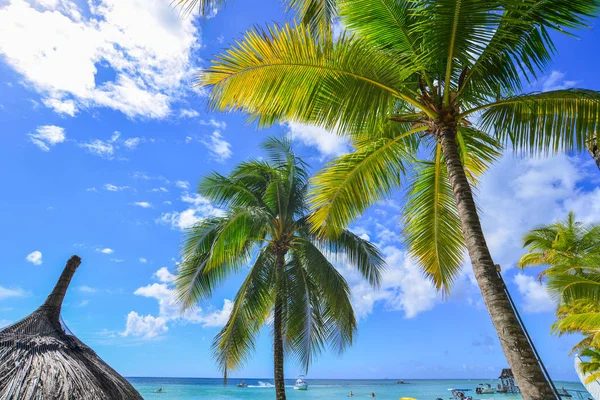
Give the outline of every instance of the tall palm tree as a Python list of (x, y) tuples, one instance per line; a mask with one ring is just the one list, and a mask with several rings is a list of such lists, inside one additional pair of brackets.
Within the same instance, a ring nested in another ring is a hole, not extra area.
[(600, 224), (596, 223), (586, 224), (577, 220), (574, 212), (569, 212), (568, 216), (563, 220), (533, 229), (524, 236), (523, 243), (528, 252), (521, 257), (518, 264), (521, 268), (546, 265), (547, 267), (540, 275), (540, 279), (545, 278), (549, 289), (560, 303), (557, 312), (557, 321), (553, 326), (553, 332), (560, 335), (568, 333), (581, 333), (585, 338), (574, 347), (573, 351), (594, 347), (600, 347)]
[(253, 263), (235, 298), (231, 314), (226, 325), (214, 339), (213, 348), (218, 364), (227, 378), (227, 371), (239, 368), (250, 355), (260, 328), (272, 320), (274, 355), (274, 377), (277, 400), (285, 399), (284, 374), (284, 353), (294, 357), (307, 370), (312, 358), (328, 346), (340, 352), (352, 343), (356, 327), (356, 322), (350, 299), (351, 295), (347, 282), (325, 255), (341, 255), (374, 287), (378, 286), (385, 263), (378, 249), (369, 242), (346, 230), (335, 238), (321, 238), (309, 230), (307, 221), (310, 216), (307, 203), (308, 177), (306, 166), (292, 151), (287, 140), (269, 139), (263, 145), (269, 155), (269, 161), (249, 161), (238, 165), (228, 177), (213, 172), (200, 183), (199, 194), (227, 209), (224, 215), (206, 219), (192, 227), (188, 232), (183, 251), (183, 260), (176, 279), (176, 287), (179, 298), (185, 308), (191, 307), (200, 300), (211, 296), (214, 289), (233, 273), (238, 272), (253, 258)]
[[(500, 1), (458, 0), (338, 0), (337, 7), (343, 25), (351, 31), (336, 38), (314, 35), (311, 26), (301, 25), (252, 30), (240, 41), (215, 59), (200, 75), (200, 84), (211, 88), (211, 108), (219, 110), (242, 110), (264, 127), (283, 120), (314, 124), (352, 137), (355, 151), (331, 162), (315, 179), (312, 204), (316, 208), (309, 220), (322, 236), (334, 237), (354, 218), (408, 179), (414, 203), (406, 209), (421, 212), (428, 218), (406, 215), (407, 245), (437, 286), (447, 289), (460, 269), (463, 245), (467, 249), (486, 304), (515, 377), (526, 399), (546, 399), (554, 395), (513, 311), (483, 235), (471, 187), (475, 177), (495, 155), (494, 136), (536, 144), (585, 143), (598, 124), (600, 113), (600, 93), (579, 89), (512, 95), (521, 91), (521, 77), (534, 80), (550, 62), (554, 47), (549, 31), (580, 28), (596, 12), (598, 0), (508, 0)], [(420, 168), (414, 169), (415, 157), (427, 156)], [(478, 155), (472, 149), (483, 149)]]

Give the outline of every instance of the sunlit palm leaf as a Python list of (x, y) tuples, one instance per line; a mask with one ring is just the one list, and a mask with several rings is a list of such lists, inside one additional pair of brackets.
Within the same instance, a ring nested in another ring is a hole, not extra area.
[[(211, 108), (219, 110), (243, 110), (259, 120), (262, 125), (269, 125), (275, 122), (292, 120), (311, 123), (342, 132), (373, 129), (386, 120), (385, 110), (391, 112), (397, 101), (410, 99), (404, 94), (405, 87), (404, 78), (413, 73), (392, 68), (393, 60), (383, 53), (372, 50), (364, 41), (345, 34), (336, 41), (327, 38), (318, 43), (313, 39), (310, 29), (305, 26), (292, 26), (272, 27), (267, 31), (254, 30), (247, 33), (243, 40), (218, 57), (209, 68), (203, 71), (200, 78), (200, 84), (211, 87)], [(410, 100), (418, 106), (418, 102)]]

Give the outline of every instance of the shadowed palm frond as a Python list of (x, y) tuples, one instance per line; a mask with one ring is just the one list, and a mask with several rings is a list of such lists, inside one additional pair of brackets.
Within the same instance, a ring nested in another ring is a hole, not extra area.
[(598, 130), (600, 123), (600, 93), (592, 90), (574, 89), (568, 89), (539, 93), (529, 94), (503, 99), (485, 106), (481, 118), (483, 126), (488, 130), (493, 130), (501, 142), (511, 144), (515, 151), (523, 151), (532, 153), (583, 150), (587, 149), (587, 145), (594, 133)]
[(528, 82), (536, 79), (538, 75), (549, 63), (555, 48), (549, 29), (564, 32), (568, 30), (579, 29), (586, 26), (585, 19), (593, 17), (596, 13), (599, 2), (586, 0), (513, 0), (502, 2), (503, 15), (491, 39), (468, 72), (465, 79), (465, 89), (476, 92), (495, 92), (500, 88), (514, 93), (521, 89), (521, 74)]
[(443, 290), (448, 293), (452, 283), (459, 274), (465, 248), (456, 206), (444, 163), (442, 159), (441, 145), (437, 145), (435, 151), (434, 161), (421, 161), (415, 164), (416, 170), (410, 184), (410, 189), (403, 214), (405, 242), (410, 253), (422, 267), (425, 273), (432, 281), (438, 290)]
[(218, 365), (223, 372), (240, 368), (248, 358), (254, 349), (256, 337), (260, 329), (265, 323), (272, 308), (274, 287), (273, 270), (271, 266), (274, 261), (271, 248), (267, 246), (258, 255), (253, 266), (234, 299), (233, 309), (225, 326), (215, 337), (213, 343), (213, 351)]
[(375, 288), (379, 287), (381, 283), (382, 275), (385, 269), (385, 259), (383, 255), (375, 245), (368, 241), (347, 230), (343, 230), (338, 236), (326, 238), (324, 245), (330, 252), (334, 259), (338, 256), (347, 257), (348, 261), (352, 264), (370, 285)]
[(338, 235), (349, 222), (366, 210), (369, 206), (387, 196), (401, 184), (401, 178), (405, 171), (405, 165), (413, 161), (411, 149), (407, 144), (406, 138), (417, 132), (425, 131), (428, 127), (419, 127), (392, 137), (381, 137), (360, 145), (354, 153), (344, 155), (327, 164), (327, 166), (313, 178), (313, 189), (311, 193), (311, 200), (314, 210), (309, 220), (315, 229), (332, 236)]

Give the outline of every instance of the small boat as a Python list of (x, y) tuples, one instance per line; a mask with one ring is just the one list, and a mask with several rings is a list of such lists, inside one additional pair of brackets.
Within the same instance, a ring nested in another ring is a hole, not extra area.
[(454, 400), (472, 400), (472, 398), (471, 396), (467, 396), (466, 397), (465, 392), (471, 390), (469, 389), (451, 389), (452, 391), (452, 395), (451, 399)]
[(238, 386), (236, 387), (243, 388), (247, 388), (248, 386), (248, 385), (245, 380), (243, 380), (235, 386)]
[(308, 385), (306, 381), (304, 380), (304, 376), (300, 376), (296, 381), (294, 387), (292, 387), (296, 390), (306, 390), (308, 389)]
[(495, 394), (497, 391), (497, 389), (493, 387), (489, 384), (480, 384), (476, 387), (475, 392), (478, 394)]

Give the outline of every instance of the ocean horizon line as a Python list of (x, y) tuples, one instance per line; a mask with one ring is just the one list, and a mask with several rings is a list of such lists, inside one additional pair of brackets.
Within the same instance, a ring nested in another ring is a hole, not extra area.
[[(489, 380), (498, 380), (499, 378), (488, 377), (470, 378), (326, 378), (310, 377), (307, 375), (298, 375), (295, 377), (286, 377), (285, 380), (296, 380), (298, 376), (305, 376), (307, 380), (330, 381), (403, 381), (406, 383), (410, 383), (410, 381), (466, 381)], [(218, 380), (223, 380), (223, 377), (189, 377), (167, 376), (132, 376), (126, 375), (125, 379), (172, 379), (191, 380), (195, 379)], [(227, 381), (247, 380), (268, 381), (273, 379), (273, 377), (228, 377)], [(553, 382), (578, 383), (580, 381), (572, 380), (568, 380), (558, 379)]]

